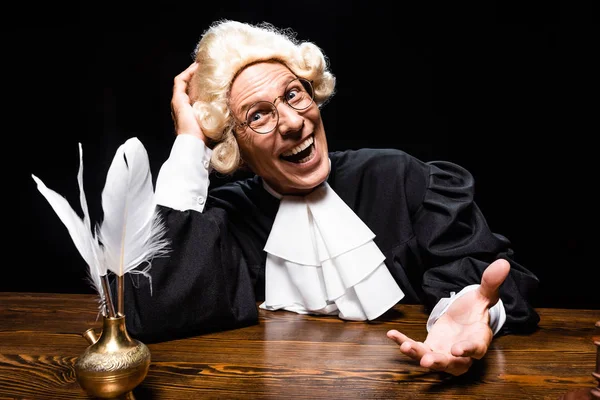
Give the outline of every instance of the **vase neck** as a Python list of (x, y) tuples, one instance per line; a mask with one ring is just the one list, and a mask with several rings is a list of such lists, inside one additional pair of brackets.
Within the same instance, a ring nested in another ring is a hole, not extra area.
[(120, 317), (104, 317), (103, 322), (103, 330), (100, 337), (99, 341), (101, 341), (105, 344), (108, 344), (108, 342), (114, 342), (114, 346), (121, 346), (124, 344), (133, 342), (127, 331), (126, 326), (125, 319), (125, 315)]

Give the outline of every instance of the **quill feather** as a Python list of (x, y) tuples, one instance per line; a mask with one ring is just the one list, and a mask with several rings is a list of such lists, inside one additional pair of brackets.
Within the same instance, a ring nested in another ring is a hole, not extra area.
[[(123, 298), (122, 277), (126, 274), (145, 262), (150, 265), (152, 258), (168, 253), (168, 241), (164, 238), (165, 228), (157, 212), (148, 155), (142, 143), (135, 137), (129, 139), (119, 147), (108, 170), (105, 184), (102, 195), (103, 220), (99, 230), (99, 239), (103, 247), (103, 255), (107, 268), (118, 276), (118, 303), (119, 313), (123, 312)], [(148, 268), (141, 272), (148, 277)]]
[(100, 275), (106, 274), (106, 269), (102, 267), (99, 244), (96, 237), (92, 232), (91, 227), (91, 223), (84, 190), (83, 189), (83, 162), (82, 147), (79, 143), (80, 164), (77, 179), (80, 192), (80, 203), (84, 215), (83, 219), (75, 212), (67, 200), (62, 196), (53, 190), (48, 188), (38, 177), (32, 174), (32, 177), (37, 184), (37, 188), (46, 199), (54, 210), (67, 229), (78, 251), (88, 266), (88, 273), (92, 286), (100, 297), (100, 303), (104, 305), (105, 297), (102, 287)]

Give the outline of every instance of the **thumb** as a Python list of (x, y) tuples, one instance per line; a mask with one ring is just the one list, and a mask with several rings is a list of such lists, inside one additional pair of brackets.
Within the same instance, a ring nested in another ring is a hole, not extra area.
[(479, 289), (479, 293), (484, 297), (488, 299), (489, 303), (488, 308), (496, 304), (499, 298), (499, 288), (506, 279), (510, 271), (510, 265), (508, 261), (503, 259), (498, 259), (490, 264), (483, 273)]

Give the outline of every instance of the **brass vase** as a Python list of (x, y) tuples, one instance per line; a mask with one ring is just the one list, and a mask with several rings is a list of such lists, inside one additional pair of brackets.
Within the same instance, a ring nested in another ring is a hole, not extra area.
[(116, 399), (121, 398), (134, 399), (132, 390), (136, 387), (145, 379), (150, 365), (151, 357), (148, 347), (141, 342), (130, 337), (126, 329), (125, 316), (117, 317), (103, 317), (103, 327), (99, 339), (91, 328), (82, 334), (90, 344), (77, 360), (74, 365), (77, 379), (80, 385), (89, 395), (104, 399)]

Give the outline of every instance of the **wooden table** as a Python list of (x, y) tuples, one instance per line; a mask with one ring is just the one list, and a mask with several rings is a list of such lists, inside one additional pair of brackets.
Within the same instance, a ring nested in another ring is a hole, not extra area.
[[(396, 344), (385, 337), (388, 329), (395, 328), (419, 339), (424, 339), (426, 315), (420, 306), (400, 305), (373, 323), (343, 321), (335, 317), (304, 316), (284, 311), (272, 312), (260, 310), (260, 324), (251, 327), (148, 345), (153, 359), (147, 377), (134, 391), (135, 399), (248, 399), (261, 398), (284, 399), (385, 399), (556, 399), (568, 391), (598, 385), (592, 374), (596, 366), (596, 347), (593, 342), (599, 333), (594, 324), (600, 319), (600, 310), (538, 309), (541, 316), (540, 330), (530, 335), (496, 337), (485, 358), (475, 364), (467, 374), (457, 377), (426, 371), (401, 354)], [(96, 320), (96, 299), (94, 295), (64, 294), (0, 293), (0, 399), (90, 399), (77, 384), (73, 367), (75, 361), (88, 345), (81, 335), (88, 328), (102, 326)]]

